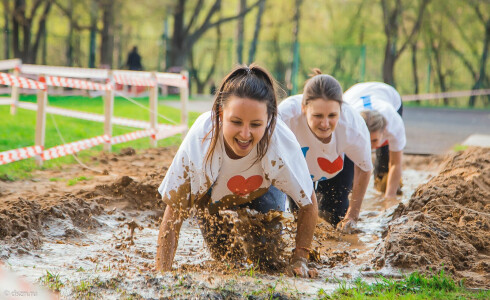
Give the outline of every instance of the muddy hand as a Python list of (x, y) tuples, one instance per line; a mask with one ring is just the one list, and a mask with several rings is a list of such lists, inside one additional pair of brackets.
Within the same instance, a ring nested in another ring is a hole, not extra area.
[(349, 234), (353, 233), (357, 228), (357, 224), (355, 220), (346, 218), (339, 223), (337, 225), (337, 230), (341, 231), (342, 233)]
[(300, 277), (307, 278), (316, 278), (318, 275), (318, 271), (314, 268), (308, 268), (307, 264), (307, 260), (304, 258), (298, 258), (290, 265), (290, 269), (292, 270), (293, 275)]

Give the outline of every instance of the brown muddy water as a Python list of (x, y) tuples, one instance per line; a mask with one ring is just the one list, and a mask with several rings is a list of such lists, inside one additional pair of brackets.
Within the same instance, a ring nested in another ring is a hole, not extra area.
[[(325, 223), (320, 223), (316, 232), (313, 245), (320, 254), (320, 261), (313, 264), (318, 268), (319, 276), (315, 279), (292, 278), (281, 274), (266, 274), (254, 268), (253, 264), (236, 268), (231, 261), (214, 261), (206, 248), (196, 221), (187, 219), (182, 228), (173, 272), (162, 274), (152, 271), (155, 257), (159, 217), (153, 210), (130, 210), (119, 207), (114, 207), (102, 214), (92, 217), (95, 224), (92, 229), (80, 229), (72, 223), (70, 218), (55, 218), (42, 227), (42, 247), (22, 254), (12, 252), (3, 259), (5, 266), (19, 276), (35, 283), (48, 272), (59, 275), (60, 286), (59, 298), (93, 298), (114, 299), (127, 298), (140, 299), (179, 298), (185, 299), (192, 298), (227, 299), (244, 298), (259, 299), (272, 297), (283, 298), (316, 298), (320, 290), (329, 293), (338, 288), (340, 281), (350, 282), (359, 276), (369, 283), (375, 281), (378, 275), (400, 277), (403, 270), (385, 265), (381, 270), (372, 270), (374, 249), (381, 241), (381, 236), (398, 203), (385, 203), (379, 193), (375, 191), (371, 181), (363, 205), (357, 232), (349, 235), (340, 234)], [(428, 181), (436, 172), (405, 169), (403, 175), (403, 195), (398, 198), (405, 204), (417, 186)], [(131, 228), (135, 231), (131, 239)]]

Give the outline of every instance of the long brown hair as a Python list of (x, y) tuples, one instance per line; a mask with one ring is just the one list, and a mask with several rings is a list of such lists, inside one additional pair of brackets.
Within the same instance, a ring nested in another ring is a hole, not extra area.
[(249, 66), (243, 65), (237, 67), (226, 76), (221, 83), (216, 93), (211, 113), (211, 117), (213, 124), (212, 128), (206, 135), (205, 140), (209, 135), (212, 139), (206, 155), (206, 162), (210, 161), (214, 152), (222, 125), (220, 114), (229, 97), (233, 96), (252, 99), (261, 102), (265, 102), (267, 106), (268, 122), (264, 135), (257, 145), (257, 161), (263, 158), (268, 149), (271, 137), (275, 127), (277, 116), (277, 86), (274, 79), (267, 70), (255, 64)]
[(304, 89), (303, 96), (302, 104), (305, 106), (311, 101), (316, 99), (331, 100), (338, 102), (341, 106), (343, 102), (343, 93), (342, 88), (339, 82), (333, 77), (327, 74), (323, 74), (318, 68), (313, 69), (314, 74), (310, 75), (312, 77), (306, 81)]

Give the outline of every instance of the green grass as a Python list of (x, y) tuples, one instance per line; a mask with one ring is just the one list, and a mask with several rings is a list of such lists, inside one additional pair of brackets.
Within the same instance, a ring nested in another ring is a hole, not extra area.
[(50, 272), (46, 269), (46, 274), (40, 277), (38, 280), (41, 284), (49, 289), (49, 290), (59, 292), (61, 287), (63, 287), (65, 284), (61, 281), (60, 276), (59, 274), (55, 274)]
[(323, 290), (319, 290), (318, 295), (318, 299), (490, 299), (490, 291), (472, 291), (465, 289), (462, 282), (456, 282), (442, 270), (440, 273), (432, 276), (421, 274), (417, 272), (407, 275), (401, 280), (394, 280), (381, 277), (374, 284), (369, 284), (360, 279), (354, 280), (351, 287), (347, 287), (346, 281), (339, 281), (339, 287), (333, 294), (329, 295)]
[[(10, 106), (0, 106), (0, 152), (34, 145), (36, 116), (36, 111), (18, 109), (17, 115), (10, 115)], [(54, 123), (56, 123), (66, 143), (72, 142), (101, 135), (103, 134), (103, 123), (82, 120), (74, 118), (47, 114), (46, 121), (45, 148), (49, 148), (63, 143), (55, 128)], [(48, 105), (81, 111), (103, 114), (103, 101), (101, 97), (92, 98), (77, 96), (66, 97), (58, 96), (50, 96)], [(12, 180), (30, 178), (31, 172), (37, 169), (33, 158), (0, 166), (0, 180)], [(149, 112), (142, 108), (120, 97), (116, 97), (114, 101), (114, 116), (147, 121), (149, 120)], [(132, 147), (136, 149), (149, 148), (149, 138), (144, 138), (112, 146), (113, 152), (117, 152), (126, 147)], [(64, 165), (75, 163), (75, 159), (71, 155), (43, 162), (43, 168), (60, 168)], [(159, 103), (159, 113), (170, 119), (180, 122), (180, 110)], [(91, 156), (97, 156), (102, 149), (102, 144), (93, 148), (79, 152), (78, 156), (82, 161), (87, 162)], [(165, 146), (178, 145), (182, 142), (181, 134), (157, 142), (159, 147)], [(113, 125), (113, 136), (131, 132), (141, 129)], [(21, 96), (21, 101), (35, 102), (37, 97), (33, 95)], [(189, 126), (193, 123), (200, 113), (191, 112), (189, 116)], [(148, 98), (135, 100), (148, 108)], [(159, 123), (170, 123), (163, 119), (159, 118)], [(177, 97), (171, 96), (170, 100)]]
[(459, 152), (457, 151), (462, 151), (466, 150), (469, 146), (465, 145), (457, 144), (453, 146), (452, 149), (454, 151)]

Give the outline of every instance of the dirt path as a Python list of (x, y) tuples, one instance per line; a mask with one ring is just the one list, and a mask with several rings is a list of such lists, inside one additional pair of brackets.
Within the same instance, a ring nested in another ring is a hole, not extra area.
[[(384, 232), (398, 203), (385, 203), (370, 185), (363, 207), (358, 232), (350, 235), (341, 235), (324, 222), (319, 225), (315, 234), (314, 245), (320, 253), (319, 262), (311, 262), (319, 269), (320, 277), (314, 280), (297, 279), (278, 274), (268, 274), (256, 269), (252, 264), (236, 266), (231, 261), (216, 261), (211, 259), (195, 220), (189, 220), (184, 223), (177, 252), (174, 273), (158, 274), (152, 271), (156, 247), (156, 240), (163, 207), (156, 190), (173, 158), (176, 149), (161, 148), (135, 153), (129, 149), (118, 155), (102, 155), (94, 159), (89, 167), (102, 171), (107, 175), (74, 166), (60, 170), (36, 171), (30, 181), (0, 182), (0, 258), (14, 271), (32, 281), (49, 272), (59, 275), (64, 285), (61, 289), (62, 299), (89, 295), (106, 298), (119, 298), (123, 296), (138, 298), (168, 297), (185, 299), (190, 297), (241, 298), (250, 295), (260, 299), (272, 295), (288, 298), (314, 298), (319, 290), (332, 291), (339, 286), (335, 278), (347, 281), (360, 276), (372, 282), (378, 274), (400, 277), (400, 269), (388, 263), (381, 266), (373, 263), (377, 249), (383, 245)], [(436, 172), (440, 159), (429, 157), (406, 156), (402, 202), (408, 205), (410, 196), (417, 186), (428, 181)], [(69, 186), (70, 180), (84, 176), (88, 179)]]

